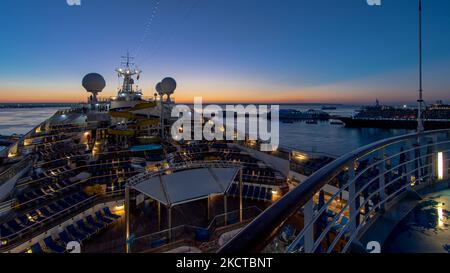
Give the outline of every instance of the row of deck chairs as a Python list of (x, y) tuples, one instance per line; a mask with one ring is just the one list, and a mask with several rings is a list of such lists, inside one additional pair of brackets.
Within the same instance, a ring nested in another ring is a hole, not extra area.
[[(13, 235), (16, 237), (20, 234), (24, 233), (24, 229), (25, 230), (41, 223), (58, 214), (65, 210), (69, 211), (70, 207), (76, 207), (80, 204), (86, 201), (89, 197), (83, 192), (79, 192), (66, 197), (39, 208), (26, 213), (26, 214), (19, 216), (5, 223), (0, 224), (1, 238), (5, 238), (9, 237)], [(14, 239), (13, 237), (8, 239)]]
[(42, 200), (43, 198), (48, 199), (54, 198), (56, 193), (63, 194), (71, 190), (67, 187), (73, 186), (76, 182), (72, 182), (72, 181), (68, 179), (64, 179), (58, 182), (52, 183), (46, 186), (22, 193), (17, 196), (18, 201), (22, 204), (37, 199)]
[(81, 149), (75, 150), (70, 146), (65, 143), (62, 145), (63, 144), (58, 145), (54, 145), (50, 147), (46, 147), (40, 151), (38, 153), (40, 161), (51, 161), (63, 158), (79, 156), (83, 155), (86, 153), (85, 149)]
[(41, 244), (41, 242), (37, 243), (31, 247), (31, 253), (41, 253), (45, 252), (62, 253), (66, 252), (66, 247), (70, 242), (75, 241), (81, 243), (102, 231), (117, 220), (121, 218), (121, 216), (115, 214), (110, 211), (109, 207), (106, 207), (101, 210), (95, 212), (95, 216), (90, 215), (78, 221), (74, 224), (68, 225), (63, 231), (58, 234), (58, 239), (54, 240), (52, 236), (45, 238)]
[(56, 177), (62, 174), (68, 173), (68, 172), (72, 170), (69, 166), (63, 166), (61, 167), (49, 169), (43, 173), (44, 176), (49, 177)]
[[(272, 199), (272, 188), (264, 187), (260, 185), (250, 185), (244, 184), (243, 187), (243, 198), (248, 199), (254, 200), (271, 201)], [(238, 184), (234, 183), (233, 183), (228, 192), (228, 195), (236, 197), (240, 196), (239, 195), (239, 188)]]

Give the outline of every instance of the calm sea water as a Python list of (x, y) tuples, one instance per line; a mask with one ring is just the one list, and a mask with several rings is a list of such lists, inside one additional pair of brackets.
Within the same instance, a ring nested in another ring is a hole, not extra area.
[(28, 132), (40, 123), (51, 117), (60, 108), (25, 108), (21, 109), (0, 109), (0, 135), (24, 134)]
[[(409, 130), (366, 128), (346, 128), (342, 125), (332, 125), (328, 122), (320, 122), (317, 124), (307, 124), (304, 122), (296, 122), (292, 124), (284, 123), (280, 123), (280, 143), (284, 146), (310, 152), (321, 152), (339, 156), (376, 141), (383, 139), (401, 135), (413, 132)], [(350, 116), (361, 107), (357, 106), (340, 105), (336, 110), (326, 111), (330, 114), (336, 116)], [(321, 110), (322, 105), (287, 105), (280, 108), (285, 109), (293, 109), (301, 111), (305, 111), (310, 109), (317, 110)]]
[[(280, 141), (281, 145), (305, 151), (321, 152), (339, 156), (365, 145), (378, 140), (408, 133), (408, 130), (365, 129), (344, 128), (342, 125), (330, 125), (329, 122), (323, 122), (316, 125), (303, 122), (296, 122), (291, 124), (283, 123), (280, 124)], [(24, 134), (46, 119), (52, 116), (59, 108), (31, 108), (29, 109), (0, 109), (0, 135)], [(350, 116), (358, 107), (356, 106), (338, 106), (337, 110), (326, 111), (333, 115)], [(320, 110), (322, 105), (282, 105), (281, 109), (293, 109), (303, 111), (310, 109)]]

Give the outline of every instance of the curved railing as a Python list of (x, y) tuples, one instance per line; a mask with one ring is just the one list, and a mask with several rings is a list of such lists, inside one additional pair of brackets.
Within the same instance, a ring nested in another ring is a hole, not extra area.
[(298, 232), (290, 235), (283, 250), (287, 252), (348, 252), (351, 248), (383, 212), (391, 208), (409, 193), (438, 181), (447, 179), (449, 171), (448, 156), (450, 152), (450, 130), (439, 130), (401, 136), (379, 141), (346, 154), (315, 173), (261, 214), (232, 240), (218, 251), (221, 253), (234, 253), (268, 251), (274, 240), (285, 225), (296, 216), (303, 218), (303, 224)]
[(35, 221), (30, 225), (19, 231), (17, 231), (10, 235), (1, 238), (0, 253), (5, 253), (18, 246), (37, 235), (42, 233), (46, 230), (72, 218), (76, 213), (80, 213), (99, 204), (114, 200), (123, 200), (124, 190), (120, 189), (103, 195), (93, 195), (80, 202), (62, 210), (44, 219)]

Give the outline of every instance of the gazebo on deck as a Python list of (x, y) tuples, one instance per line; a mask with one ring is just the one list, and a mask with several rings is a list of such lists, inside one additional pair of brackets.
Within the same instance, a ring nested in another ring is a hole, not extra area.
[(179, 205), (204, 199), (208, 199), (208, 216), (210, 205), (210, 197), (214, 195), (223, 195), (225, 216), (227, 215), (227, 197), (226, 193), (231, 186), (237, 175), (239, 175), (239, 194), (239, 202), (241, 211), (240, 220), (242, 220), (242, 167), (237, 164), (225, 162), (198, 162), (185, 165), (176, 165), (168, 169), (154, 173), (146, 173), (130, 179), (127, 184), (125, 192), (125, 214), (126, 226), (127, 252), (129, 252), (130, 226), (130, 189), (134, 190), (156, 201), (158, 205), (158, 224), (161, 220), (161, 204), (167, 208), (168, 222), (169, 240), (171, 236), (172, 222), (172, 211), (173, 207)]

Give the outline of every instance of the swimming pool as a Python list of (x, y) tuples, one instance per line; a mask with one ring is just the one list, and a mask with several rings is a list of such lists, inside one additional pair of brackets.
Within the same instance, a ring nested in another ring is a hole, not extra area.
[(129, 149), (132, 151), (138, 152), (139, 151), (146, 151), (161, 150), (163, 148), (162, 145), (158, 144), (149, 144), (145, 145), (141, 145), (133, 146)]

